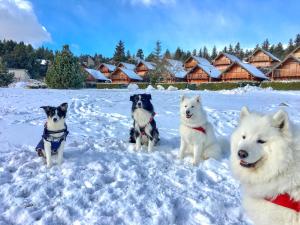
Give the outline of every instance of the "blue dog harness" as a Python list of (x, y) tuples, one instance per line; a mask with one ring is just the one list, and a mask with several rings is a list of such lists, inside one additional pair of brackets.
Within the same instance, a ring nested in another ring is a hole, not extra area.
[[(37, 150), (38, 155), (44, 157), (43, 150), (45, 150), (44, 145), (44, 141), (47, 141), (51, 143), (51, 153), (52, 155), (57, 154), (57, 151), (61, 145), (62, 141), (65, 141), (67, 136), (69, 133), (68, 129), (67, 131), (67, 126), (65, 123), (65, 129), (60, 130), (56, 131), (51, 131), (47, 129), (47, 122), (44, 127), (42, 138), (36, 147), (36, 152)], [(64, 133), (59, 137), (55, 137), (50, 134), (56, 134), (58, 133)]]

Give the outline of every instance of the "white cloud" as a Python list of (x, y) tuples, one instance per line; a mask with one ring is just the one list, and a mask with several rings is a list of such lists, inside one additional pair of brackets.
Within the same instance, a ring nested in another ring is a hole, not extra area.
[(32, 44), (32, 45), (37, 46), (43, 43), (43, 42), (47, 42), (51, 41), (51, 36), (44, 26), (39, 23), (37, 16), (36, 16), (32, 5), (30, 1), (24, 0), (0, 0), (0, 39), (11, 39), (17, 41), (21, 41)]
[(131, 4), (135, 5), (137, 4), (141, 4), (147, 6), (160, 5), (158, 4), (166, 5), (175, 4), (176, 2), (176, 0), (129, 0)]

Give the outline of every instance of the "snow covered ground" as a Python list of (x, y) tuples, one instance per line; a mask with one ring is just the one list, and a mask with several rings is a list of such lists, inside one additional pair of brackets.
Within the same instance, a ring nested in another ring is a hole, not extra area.
[[(233, 178), (230, 172), (227, 157), (220, 162), (209, 160), (197, 167), (191, 166), (191, 157), (182, 162), (176, 159), (179, 148), (179, 96), (183, 94), (192, 95), (201, 94), (205, 108), (218, 136), (229, 136), (237, 124), (240, 109), (244, 104), (257, 111), (272, 112), (282, 106), (288, 111), (292, 120), (300, 122), (299, 92), (280, 92), (250, 88), (216, 92), (178, 91), (167, 91), (150, 90), (157, 114), (156, 119), (162, 140), (154, 153), (134, 152), (128, 142), (128, 132), (132, 123), (129, 98), (131, 94), (145, 91), (111, 90), (34, 90), (9, 88), (11, 89), (0, 89), (0, 224), (6, 225), (13, 224), (72, 224), (76, 225), (85, 224), (139, 224), (143, 225), (152, 224), (167, 225), (171, 224), (232, 225), (242, 225), (251, 224), (241, 208), (239, 184)], [(41, 136), (45, 119), (44, 111), (38, 107), (45, 105), (57, 105), (63, 102), (69, 102), (69, 109), (67, 123), (70, 131), (65, 150), (65, 161), (61, 167), (55, 165), (47, 170), (41, 159), (37, 157), (34, 149)]]

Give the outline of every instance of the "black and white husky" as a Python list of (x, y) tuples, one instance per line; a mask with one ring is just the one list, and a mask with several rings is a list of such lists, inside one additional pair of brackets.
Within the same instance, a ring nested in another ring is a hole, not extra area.
[(154, 108), (151, 102), (151, 94), (137, 94), (130, 97), (130, 101), (132, 101), (132, 118), (134, 119), (133, 126), (130, 131), (130, 143), (136, 143), (135, 148), (137, 151), (141, 149), (141, 145), (148, 145), (148, 152), (151, 152), (153, 150), (153, 146), (159, 141), (159, 134), (154, 117), (155, 115)]
[(36, 150), (39, 156), (46, 158), (47, 167), (51, 167), (52, 163), (52, 155), (57, 155), (57, 164), (61, 164), (63, 160), (63, 154), (66, 138), (68, 134), (67, 126), (65, 121), (68, 105), (66, 102), (57, 107), (47, 106), (42, 106), (47, 116), (47, 121), (45, 124), (43, 133), (41, 141), (37, 144)]

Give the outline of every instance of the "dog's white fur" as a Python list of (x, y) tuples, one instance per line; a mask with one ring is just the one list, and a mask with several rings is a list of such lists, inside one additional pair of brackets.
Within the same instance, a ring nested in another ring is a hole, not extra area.
[[(50, 118), (48, 116), (47, 121), (47, 129), (50, 131), (56, 131), (65, 129), (65, 118), (59, 118), (56, 114), (55, 116)], [(46, 157), (46, 163), (48, 168), (49, 168), (53, 165), (52, 164), (51, 143), (45, 140), (43, 140), (44, 142), (44, 148), (43, 152)], [(61, 143), (61, 144), (57, 151), (57, 162), (60, 166), (62, 164), (63, 160), (63, 154), (65, 142), (65, 140), (64, 139)], [(60, 137), (64, 134), (63, 132), (61, 133), (51, 134), (51, 136), (56, 137)], [(59, 119), (56, 121), (58, 122), (53, 122), (53, 118)]]
[[(181, 142), (180, 151), (178, 157), (181, 159), (183, 159), (186, 153), (193, 153), (193, 164), (198, 165), (200, 161), (202, 161), (212, 157), (216, 159), (220, 158), (221, 154), (221, 149), (217, 141), (216, 137), (214, 133), (213, 127), (208, 121), (205, 112), (201, 104), (200, 95), (193, 98), (188, 98), (182, 95), (180, 105), (180, 117), (181, 121), (180, 128)], [(206, 135), (202, 132), (192, 129), (198, 127), (202, 127), (206, 130)], [(186, 111), (189, 110), (192, 115), (190, 119), (186, 117)]]
[[(146, 110), (141, 108), (137, 108), (133, 113), (133, 117), (135, 121), (135, 129), (139, 131), (140, 131), (140, 127), (145, 127), (145, 133), (150, 136), (151, 136), (151, 124), (148, 122), (151, 120), (152, 116), (152, 114)], [(145, 136), (140, 136), (136, 139), (136, 143), (135, 147), (136, 151), (139, 151), (141, 148), (142, 143), (145, 144), (148, 142), (148, 152), (152, 152), (153, 150), (154, 142), (149, 139)]]
[[(241, 112), (241, 116), (239, 126), (232, 135), (231, 140), (231, 162), (233, 173), (240, 181), (244, 190), (243, 205), (250, 218), (254, 221), (255, 225), (300, 225), (300, 213), (265, 200), (265, 198), (275, 198), (277, 195), (287, 193), (296, 201), (300, 201), (300, 135), (299, 128), (294, 125), (289, 121), (287, 113), (281, 110), (273, 115), (260, 115), (256, 113), (250, 113), (248, 109), (244, 107)], [(254, 168), (246, 168), (241, 166), (238, 151), (242, 149), (245, 150), (250, 154), (244, 161), (248, 163), (254, 163), (258, 161)], [(258, 143), (257, 140), (262, 140), (266, 143)]]

